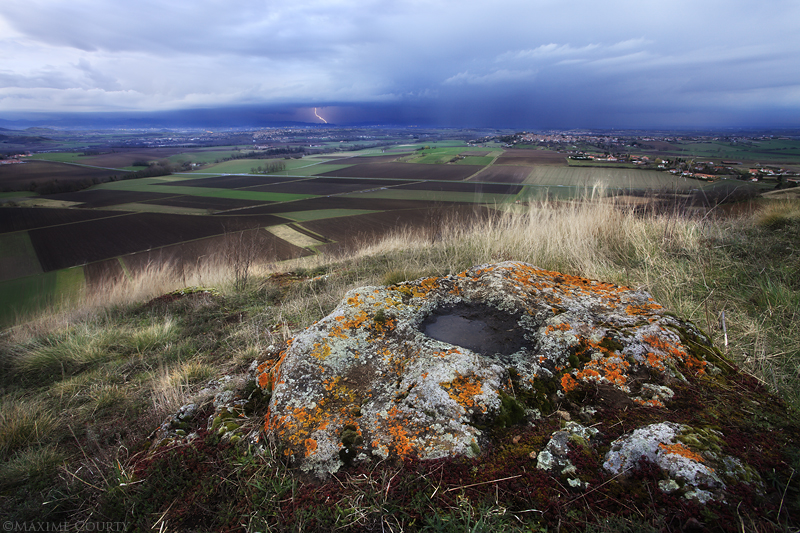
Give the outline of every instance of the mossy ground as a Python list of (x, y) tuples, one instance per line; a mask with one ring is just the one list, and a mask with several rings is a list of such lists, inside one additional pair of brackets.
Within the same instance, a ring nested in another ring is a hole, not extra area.
[[(379, 247), (359, 255), (252, 279), (243, 290), (221, 287), (218, 293), (195, 292), (81, 313), (63, 325), (4, 331), (0, 361), (2, 408), (0, 432), (0, 514), (11, 520), (65, 522), (122, 520), (133, 530), (296, 531), (683, 531), (699, 525), (722, 531), (795, 531), (800, 523), (800, 432), (791, 405), (800, 406), (797, 367), (800, 356), (800, 224), (794, 203), (783, 209), (772, 209), (761, 218), (715, 219), (713, 213), (699, 222), (643, 218), (642, 240), (621, 240), (620, 224), (589, 226), (584, 232), (596, 240), (600, 255), (588, 256), (594, 271), (566, 256), (539, 255), (514, 243), (522, 231), (502, 245), (497, 233), (480, 228), (492, 245), (471, 237), (448, 241), (445, 230), (438, 241), (425, 246)], [(210, 372), (236, 374), (297, 331), (328, 313), (349, 287), (456, 272), (471, 265), (498, 259), (523, 259), (543, 267), (647, 288), (664, 306), (694, 321), (710, 334), (721, 351), (701, 354), (723, 372), (677, 384), (667, 410), (623, 404), (602, 387), (579, 386), (560, 402), (554, 395), (557, 384), (506, 401), (507, 417), (492, 430), (491, 446), (482, 445), (479, 457), (431, 461), (381, 462), (367, 468), (345, 469), (324, 484), (304, 479), (285, 466), (277, 449), (258, 454), (244, 439), (235, 445), (215, 443), (202, 429), (212, 408), (205, 397), (194, 421), (201, 435), (190, 447), (166, 447), (149, 456), (147, 436), (184, 401), (202, 388)], [(720, 441), (706, 442), (754, 467), (762, 475), (764, 494), (743, 483), (730, 488), (737, 505), (713, 503), (703, 506), (658, 491), (659, 470), (644, 463), (628, 478), (611, 479), (601, 473), (602, 456), (612, 440), (636, 427), (664, 419), (724, 433)], [(577, 443), (569, 456), (589, 490), (579, 492), (538, 469), (530, 453), (540, 451), (561, 422), (559, 410), (578, 416), (575, 407), (587, 401), (600, 407), (592, 417), (603, 434), (595, 451)], [(519, 407), (538, 407), (545, 417), (533, 426), (520, 424)], [(564, 206), (546, 213), (546, 217), (572, 216)], [(729, 346), (725, 347), (721, 311), (725, 311)], [(767, 395), (767, 389), (780, 392), (783, 402)], [(560, 226), (551, 224), (548, 231), (558, 237)], [(625, 220), (633, 234), (638, 222)], [(749, 373), (732, 372), (737, 364)]]

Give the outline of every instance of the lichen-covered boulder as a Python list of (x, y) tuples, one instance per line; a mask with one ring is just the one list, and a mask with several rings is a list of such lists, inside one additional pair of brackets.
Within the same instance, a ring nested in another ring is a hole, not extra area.
[(276, 365), (262, 365), (259, 384), (273, 393), (265, 425), (267, 433), (301, 469), (323, 476), (346, 465), (394, 456), (426, 458), (479, 454), (491, 429), (533, 420), (565, 407), (588, 422), (594, 409), (580, 404), (579, 395), (591, 388), (595, 404), (663, 409), (674, 398), (674, 386), (693, 376), (717, 372), (709, 360), (718, 358), (706, 337), (692, 325), (668, 313), (645, 292), (544, 270), (518, 261), (474, 267), (457, 275), (423, 279), (387, 287), (366, 287), (350, 291), (332, 313), (294, 338)]
[(545, 448), (536, 455), (537, 461), (537, 468), (547, 471), (557, 476), (565, 476), (570, 486), (586, 488), (586, 484), (572, 475), (577, 471), (569, 456), (570, 449), (588, 447), (590, 440), (599, 434), (599, 430), (570, 421), (566, 423), (564, 428), (553, 433)]
[(669, 422), (663, 422), (642, 427), (614, 441), (606, 455), (603, 467), (612, 474), (619, 475), (636, 468), (643, 459), (656, 464), (667, 477), (659, 481), (659, 488), (665, 492), (681, 491), (686, 498), (695, 499), (703, 503), (715, 498), (723, 499), (726, 482), (746, 482), (761, 485), (761, 481), (757, 473), (737, 459), (720, 453), (724, 437), (721, 432), (711, 429), (697, 429), (686, 425)]

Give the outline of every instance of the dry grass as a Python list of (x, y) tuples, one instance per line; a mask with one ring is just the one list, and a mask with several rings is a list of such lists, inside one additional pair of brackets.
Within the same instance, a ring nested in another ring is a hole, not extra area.
[[(257, 316), (249, 318), (230, 336), (232, 356), (239, 364), (258, 357), (267, 345), (291, 337), (294, 332), (329, 313), (349, 288), (366, 285), (380, 285), (428, 275), (456, 273), (473, 265), (508, 260), (521, 260), (543, 268), (644, 289), (673, 312), (694, 321), (723, 343), (720, 320), (725, 311), (730, 353), (760, 378), (773, 384), (788, 380), (775, 378), (777, 360), (783, 368), (796, 349), (784, 333), (776, 341), (774, 318), (796, 323), (797, 290), (769, 278), (754, 278), (752, 273), (742, 273), (735, 257), (726, 256), (728, 241), (744, 227), (759, 227), (771, 231), (796, 224), (800, 217), (798, 201), (773, 201), (755, 214), (733, 219), (718, 219), (707, 216), (682, 216), (668, 212), (643, 213), (640, 205), (611, 200), (596, 188), (579, 201), (545, 201), (527, 206), (503, 206), (494, 216), (469, 224), (461, 220), (430, 217), (437, 227), (401, 228), (375, 242), (365, 243), (345, 257), (312, 256), (278, 264), (247, 264), (250, 290), (275, 271), (327, 272), (327, 276), (297, 284)], [(80, 328), (117, 307), (148, 299), (185, 286), (212, 286), (227, 294), (242, 292), (242, 264), (235, 256), (206, 262), (193, 271), (177, 271), (168, 265), (152, 265), (132, 278), (87, 296), (80, 307), (53, 312), (16, 327), (8, 338), (14, 344), (33, 338), (42, 339), (52, 331), (76, 331), (68, 335), (81, 337)], [(71, 343), (59, 341), (55, 354), (46, 346), (25, 356), (19, 363), (36, 372), (37, 366), (55, 372), (66, 360), (80, 363), (105, 356), (103, 331), (86, 332), (81, 354), (67, 353)], [(152, 324), (122, 337), (138, 352), (171, 342), (174, 331), (169, 318), (163, 324)], [(740, 285), (753, 286), (761, 300), (755, 313), (747, 302), (752, 295), (738, 293), (730, 278), (739, 277)]]
[(155, 372), (150, 382), (152, 387), (151, 398), (154, 410), (162, 417), (175, 412), (189, 401), (196, 389), (195, 385), (211, 378), (216, 374), (216, 369), (210, 365), (196, 361), (189, 361), (170, 367), (163, 366)]
[[(78, 306), (58, 308), (4, 332), (0, 349), (3, 376), (0, 409), (0, 458), (8, 464), (0, 469), (0, 487), (17, 476), (46, 479), (66, 457), (76, 471), (75, 458), (112, 457), (123, 448), (115, 436), (122, 425), (130, 428), (129, 444), (140, 439), (186, 402), (198, 400), (197, 393), (207, 380), (223, 373), (239, 372), (255, 359), (262, 360), (268, 347), (288, 340), (300, 329), (330, 313), (350, 288), (395, 283), (424, 276), (453, 274), (477, 264), (511, 260), (645, 290), (671, 311), (699, 324), (738, 364), (800, 407), (800, 299), (799, 202), (777, 201), (751, 215), (725, 219), (708, 215), (682, 216), (666, 212), (643, 213), (641, 206), (609, 200), (597, 191), (580, 202), (548, 202), (497, 209), (494, 216), (467, 223), (463, 219), (431, 217), (434, 227), (400, 228), (379, 240), (366, 243), (344, 257), (313, 256), (279, 264), (248, 264), (245, 280), (242, 268), (228, 261), (207, 262), (192, 273), (154, 264), (132, 278), (87, 295)], [(374, 525), (383, 503), (378, 490), (370, 501), (343, 497), (339, 505), (354, 512), (342, 518), (341, 525)], [(253, 477), (236, 481), (280, 500), (294, 483), (285, 471), (275, 478)], [(167, 303), (142, 304), (153, 298), (187, 286), (215, 287), (220, 295), (193, 295)], [(498, 520), (493, 509), (463, 508), (458, 516), (465, 528)], [(90, 452), (68, 448), (80, 442), (93, 443)], [(292, 272), (295, 276), (270, 276), (276, 272)], [(279, 471), (271, 462), (260, 468)]]
[(5, 460), (13, 455), (16, 451), (30, 446), (34, 446), (50, 438), (50, 433), (57, 423), (57, 417), (43, 402), (37, 399), (12, 397), (3, 397), (0, 403), (0, 459)]

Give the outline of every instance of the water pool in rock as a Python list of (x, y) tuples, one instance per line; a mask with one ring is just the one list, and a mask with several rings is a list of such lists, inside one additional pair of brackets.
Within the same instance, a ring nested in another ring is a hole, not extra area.
[(507, 313), (485, 304), (460, 304), (437, 309), (423, 321), (419, 329), (428, 336), (437, 340), (462, 347), (483, 355), (509, 355), (518, 351), (527, 344), (518, 323), (519, 317)]

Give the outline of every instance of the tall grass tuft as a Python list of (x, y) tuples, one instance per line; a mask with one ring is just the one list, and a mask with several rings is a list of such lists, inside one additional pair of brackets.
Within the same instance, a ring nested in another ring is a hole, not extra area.
[(27, 347), (16, 360), (16, 368), (25, 375), (44, 378), (58, 376), (65, 377), (81, 370), (110, 360), (114, 355), (112, 348), (119, 340), (118, 333), (109, 328), (102, 327), (95, 323), (83, 323), (36, 341)]
[(36, 399), (22, 398), (10, 396), (0, 399), (0, 459), (5, 460), (18, 450), (39, 444), (52, 438), (51, 431), (57, 426), (57, 418), (42, 401)]

